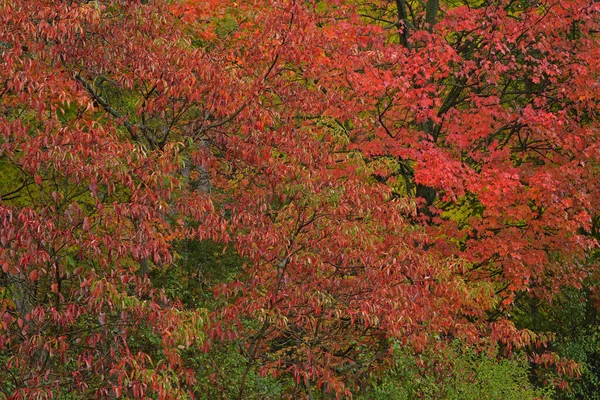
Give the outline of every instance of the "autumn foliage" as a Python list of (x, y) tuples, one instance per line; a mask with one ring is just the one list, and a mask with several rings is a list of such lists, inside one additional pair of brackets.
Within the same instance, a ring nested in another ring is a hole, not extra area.
[[(548, 338), (515, 326), (510, 313), (519, 298), (549, 299), (564, 286), (579, 288), (598, 274), (588, 255), (595, 249), (600, 197), (600, 63), (600, 4), (587, 1), (316, 1), (94, 1), (6, 0), (0, 3), (0, 383), (5, 398), (59, 398), (66, 393), (83, 398), (199, 397), (197, 370), (187, 357), (223, 342), (234, 342), (248, 363), (238, 394), (243, 399), (246, 374), (252, 370), (293, 381), (286, 396), (315, 398), (316, 392), (342, 397), (358, 393), (373, 374), (389, 365), (392, 339), (417, 352), (458, 341), (477, 350), (535, 348)], [(236, 275), (202, 290), (215, 293), (212, 303), (192, 304), (179, 292), (166, 290), (159, 276), (179, 273), (189, 258), (184, 243), (215, 243), (240, 257)], [(530, 361), (576, 374), (575, 364), (537, 348)]]

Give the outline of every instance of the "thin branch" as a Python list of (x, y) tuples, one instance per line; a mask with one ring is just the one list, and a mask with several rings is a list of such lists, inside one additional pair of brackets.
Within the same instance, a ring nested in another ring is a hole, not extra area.
[[(105, 99), (99, 95), (93, 86), (84, 78), (78, 73), (75, 73), (76, 80), (80, 82), (86, 90), (93, 98), (94, 100), (104, 108), (104, 110), (117, 119), (122, 119), (124, 118), (118, 111), (111, 107), (109, 103)], [(126, 128), (134, 141), (140, 140), (136, 133), (136, 126), (132, 125), (126, 118), (123, 123)]]
[(193, 135), (197, 137), (210, 130), (217, 128), (230, 122), (238, 116), (247, 106), (247, 101), (239, 108), (234, 112), (228, 116), (218, 121), (211, 124), (201, 126)]

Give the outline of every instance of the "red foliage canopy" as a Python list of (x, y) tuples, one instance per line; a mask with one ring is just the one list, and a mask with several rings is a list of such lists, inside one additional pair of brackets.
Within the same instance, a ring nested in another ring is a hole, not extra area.
[[(456, 337), (470, 344), (503, 342), (507, 347), (527, 345), (536, 338), (515, 328), (507, 313), (516, 295), (550, 296), (561, 285), (577, 286), (592, 273), (585, 254), (597, 245), (588, 235), (598, 203), (600, 71), (599, 4), (581, 0), (526, 2), (466, 2), (460, 6), (423, 2), (280, 1), (194, 1), (176, 2), (7, 0), (0, 7), (0, 169), (4, 174), (0, 191), (0, 377), (9, 382), (14, 397), (40, 396), (62, 387), (90, 396), (114, 395), (176, 397), (193, 390), (194, 374), (183, 365), (179, 350), (229, 336), (246, 345), (248, 358), (261, 361), (263, 372), (290, 373), (299, 381), (343, 393), (388, 355), (388, 338), (395, 337), (418, 348)], [(179, 239), (212, 240), (233, 246), (248, 262), (239, 281), (216, 288), (230, 300), (209, 319), (204, 310), (187, 309), (151, 285), (146, 273), (174, 262), (172, 243)], [(158, 335), (166, 361), (156, 364), (135, 342), (145, 331)], [(245, 332), (239, 323), (248, 315), (261, 323), (256, 331)]]

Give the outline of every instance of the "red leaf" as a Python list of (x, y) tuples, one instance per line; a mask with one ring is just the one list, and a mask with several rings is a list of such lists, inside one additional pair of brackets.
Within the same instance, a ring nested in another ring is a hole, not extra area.
[(30, 270), (29, 277), (30, 281), (35, 282), (37, 280), (38, 276), (38, 271), (39, 270), (35, 269), (31, 271)]

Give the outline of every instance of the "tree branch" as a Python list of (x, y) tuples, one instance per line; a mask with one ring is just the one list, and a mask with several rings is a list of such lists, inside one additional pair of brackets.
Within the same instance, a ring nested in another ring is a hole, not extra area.
[[(122, 119), (124, 118), (118, 111), (111, 107), (109, 103), (105, 99), (99, 95), (93, 86), (84, 78), (78, 73), (75, 73), (76, 80), (80, 82), (88, 93), (89, 93), (96, 102), (102, 106), (104, 110), (117, 119)], [(126, 118), (123, 123), (126, 128), (134, 141), (139, 141), (139, 138), (136, 133), (136, 126), (132, 125)]]
[(398, 27), (400, 36), (400, 40), (403, 46), (410, 50), (411, 46), (408, 40), (408, 18), (406, 10), (406, 4), (405, 0), (396, 0), (397, 11), (398, 15)]

